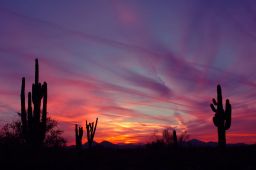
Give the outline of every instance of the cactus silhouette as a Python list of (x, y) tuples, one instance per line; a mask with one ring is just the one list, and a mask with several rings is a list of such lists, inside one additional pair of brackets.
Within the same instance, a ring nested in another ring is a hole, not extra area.
[(91, 148), (93, 143), (93, 141), (95, 134), (98, 121), (98, 118), (96, 118), (96, 122), (94, 125), (94, 122), (89, 123), (88, 124), (86, 120), (86, 124), (87, 134), (87, 139), (89, 148)]
[(173, 142), (174, 146), (177, 146), (178, 143), (177, 140), (176, 130), (174, 128), (173, 133)]
[(217, 102), (215, 98), (212, 99), (213, 104), (210, 104), (210, 106), (212, 110), (215, 114), (213, 118), (213, 122), (214, 124), (218, 129), (218, 143), (219, 147), (224, 148), (226, 145), (226, 130), (228, 130), (230, 128), (231, 124), (231, 114), (232, 110), (231, 105), (228, 98), (226, 101), (226, 103), (225, 110), (224, 110), (222, 102), (222, 95), (221, 86), (219, 85), (217, 85)]
[[(36, 146), (40, 146), (43, 142), (45, 138), (46, 131), (47, 111), (47, 84), (45, 81), (42, 85), (39, 81), (39, 68), (38, 59), (36, 59), (35, 62), (35, 81), (32, 85), (32, 94), (30, 91), (28, 94), (28, 107), (26, 112), (25, 99), (25, 77), (22, 78), (21, 92), (20, 96), (21, 102), (21, 113), (22, 133), (27, 143)], [(41, 110), (41, 100), (43, 100), (42, 112)], [(32, 102), (33, 104), (33, 109), (32, 106)]]
[(83, 131), (83, 127), (81, 127), (76, 124), (75, 126), (75, 130), (76, 144), (76, 148), (79, 149), (81, 148), (82, 144)]

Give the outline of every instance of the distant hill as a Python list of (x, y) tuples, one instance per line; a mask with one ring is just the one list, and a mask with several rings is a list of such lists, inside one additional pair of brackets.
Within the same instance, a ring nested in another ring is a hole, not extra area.
[(103, 141), (99, 143), (98, 142), (98, 146), (100, 146), (106, 148), (114, 148), (118, 147), (114, 144), (108, 141)]
[(183, 144), (186, 146), (199, 147), (217, 147), (218, 144), (215, 142), (204, 142), (197, 139), (193, 139), (191, 140), (190, 140)]
[[(125, 149), (140, 148), (145, 146), (142, 144), (114, 144), (108, 141), (103, 141), (99, 143), (98, 142), (94, 142), (93, 145), (93, 147), (100, 148), (106, 148), (110, 149), (108, 148), (115, 149)], [(83, 144), (82, 147), (83, 148), (85, 149), (88, 148), (88, 144), (87, 142)], [(75, 148), (75, 145), (70, 145), (72, 146), (68, 146), (67, 148)]]
[[(216, 142), (210, 142), (212, 141), (208, 142), (204, 142), (197, 139), (194, 139), (190, 140), (184, 143), (185, 146), (200, 147), (217, 147), (218, 145), (218, 143)], [(245, 146), (248, 144), (240, 143), (237, 143), (233, 144), (227, 144), (227, 147), (234, 147), (241, 146)]]
[(108, 141), (103, 141), (101, 142), (96, 144), (96, 147), (111, 148), (126, 149), (137, 148), (139, 148), (145, 145), (139, 144), (114, 144)]
[[(95, 142), (93, 143), (93, 147), (99, 148), (103, 148), (120, 149), (129, 149), (138, 148), (142, 148), (146, 145), (142, 144), (114, 144), (108, 141), (103, 141), (99, 143)], [(182, 146), (187, 147), (216, 147), (218, 146), (217, 142), (206, 142), (196, 139), (192, 139), (188, 141), (183, 143)], [(246, 146), (247, 144), (242, 143), (239, 143), (235, 144), (227, 144), (228, 148), (229, 147)], [(88, 144), (86, 143), (84, 144), (83, 144), (82, 148), (88, 148)], [(68, 146), (68, 148), (73, 148), (75, 147), (73, 144), (72, 146)]]

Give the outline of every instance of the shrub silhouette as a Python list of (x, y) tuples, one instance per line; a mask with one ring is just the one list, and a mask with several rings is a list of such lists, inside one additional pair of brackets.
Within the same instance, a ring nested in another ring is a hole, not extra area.
[(95, 134), (98, 121), (98, 118), (96, 118), (96, 122), (94, 125), (94, 122), (89, 123), (86, 121), (87, 136), (88, 146), (90, 149), (92, 146)]
[(231, 114), (232, 110), (231, 105), (228, 98), (226, 101), (226, 106), (225, 110), (224, 110), (222, 102), (222, 95), (221, 86), (219, 85), (217, 85), (217, 102), (215, 98), (212, 99), (213, 104), (210, 104), (210, 106), (212, 110), (215, 114), (213, 118), (213, 122), (214, 124), (218, 129), (218, 146), (222, 148), (224, 148), (226, 145), (226, 130), (228, 130), (230, 128), (231, 124)]
[(82, 143), (83, 131), (83, 127), (78, 126), (78, 124), (76, 124), (75, 127), (75, 132), (76, 146), (77, 149), (81, 149)]
[(188, 135), (187, 131), (184, 131), (179, 135), (177, 141), (178, 139), (178, 144), (182, 144), (188, 140), (189, 138), (189, 133)]
[(165, 128), (164, 130), (163, 128), (162, 137), (163, 143), (168, 145), (172, 145), (176, 146), (178, 141), (177, 138), (176, 131), (174, 128), (172, 131), (172, 128)]
[(60, 148), (66, 146), (66, 140), (61, 136), (63, 132), (63, 131), (58, 128), (58, 122), (55, 120), (48, 118), (47, 117), (46, 126), (46, 130), (44, 142), (44, 145), (48, 147)]
[(0, 132), (0, 143), (2, 144), (15, 145), (24, 144), (24, 141), (21, 129), (21, 122), (19, 121), (12, 121), (14, 122), (4, 124), (1, 129)]
[(179, 135), (177, 135), (176, 130), (168, 127), (162, 130), (162, 136), (158, 136), (155, 134), (157, 132), (154, 132), (153, 136), (154, 136), (155, 139), (149, 144), (147, 144), (147, 146), (155, 148), (159, 148), (168, 146), (172, 147), (176, 147), (182, 145), (189, 137), (189, 136), (186, 131), (183, 132)]
[[(20, 93), (21, 105), (21, 123), (22, 133), (27, 143), (32, 145), (35, 146), (40, 146), (43, 142), (45, 138), (46, 129), (47, 113), (47, 84), (45, 81), (42, 85), (39, 81), (39, 68), (38, 59), (36, 59), (35, 62), (35, 81), (32, 86), (32, 94), (30, 91), (28, 94), (28, 107), (26, 111), (25, 100), (25, 77), (22, 78), (21, 95)], [(43, 101), (42, 112), (41, 110), (41, 100), (44, 100)], [(32, 102), (33, 104), (33, 109), (32, 106)]]
[[(11, 123), (7, 123), (1, 128), (0, 133), (0, 138), (1, 144), (16, 145), (22, 145), (26, 143), (26, 139), (25, 141), (22, 131), (22, 127), (21, 122), (20, 120), (16, 121), (12, 121)], [(47, 147), (64, 147), (66, 144), (66, 140), (61, 136), (63, 132), (64, 131), (59, 130), (57, 121), (53, 120), (54, 119), (47, 118), (46, 131), (46, 136), (44, 141), (44, 145)]]

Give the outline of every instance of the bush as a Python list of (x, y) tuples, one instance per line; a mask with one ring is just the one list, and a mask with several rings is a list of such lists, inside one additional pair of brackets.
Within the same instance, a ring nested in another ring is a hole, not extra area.
[[(171, 128), (168, 127), (162, 130), (162, 136), (160, 135), (156, 135), (156, 130), (153, 135), (153, 139), (151, 143), (147, 144), (148, 147), (158, 148), (170, 146), (175, 146), (175, 144), (173, 136), (173, 130), (175, 129)], [(188, 135), (187, 131), (183, 131), (181, 134), (177, 135), (177, 144), (180, 145), (181, 145), (189, 139), (189, 135)]]
[[(18, 120), (17, 120), (10, 123), (7, 123), (1, 128), (0, 133), (0, 144), (17, 145), (22, 145), (26, 143), (22, 134), (21, 127), (21, 122)], [(63, 132), (64, 131), (59, 130), (57, 121), (49, 118), (47, 119), (46, 136), (46, 137), (44, 141), (44, 145), (47, 147), (64, 147), (66, 144), (66, 140), (61, 136)]]

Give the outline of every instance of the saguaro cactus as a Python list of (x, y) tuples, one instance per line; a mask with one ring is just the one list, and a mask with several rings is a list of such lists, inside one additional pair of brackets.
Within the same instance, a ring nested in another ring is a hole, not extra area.
[(232, 110), (231, 105), (228, 98), (226, 101), (226, 105), (225, 110), (224, 110), (222, 102), (222, 95), (221, 86), (219, 85), (217, 85), (217, 102), (215, 98), (212, 99), (213, 104), (210, 104), (210, 106), (212, 110), (215, 114), (213, 118), (213, 122), (214, 124), (218, 129), (218, 146), (222, 148), (226, 146), (226, 130), (228, 130), (230, 128), (231, 124), (231, 116)]
[[(21, 115), (22, 131), (23, 135), (25, 138), (26, 142), (33, 145), (38, 146), (42, 144), (45, 138), (46, 129), (47, 113), (47, 84), (45, 81), (42, 86), (39, 80), (39, 68), (38, 59), (36, 59), (35, 62), (35, 81), (32, 85), (32, 94), (30, 91), (28, 94), (28, 108), (26, 111), (25, 100), (25, 77), (22, 78), (21, 92), (20, 96), (21, 100)], [(43, 103), (42, 112), (41, 109), (41, 101), (43, 98)], [(33, 104), (33, 109), (32, 106), (32, 102)]]
[(75, 126), (75, 130), (76, 144), (76, 148), (79, 149), (81, 148), (82, 144), (83, 131), (83, 127), (81, 127), (76, 124)]
[(94, 122), (89, 123), (88, 124), (86, 120), (86, 124), (87, 134), (87, 139), (89, 148), (91, 148), (93, 143), (94, 136), (95, 134), (98, 121), (98, 118), (96, 118), (96, 122), (94, 125)]

